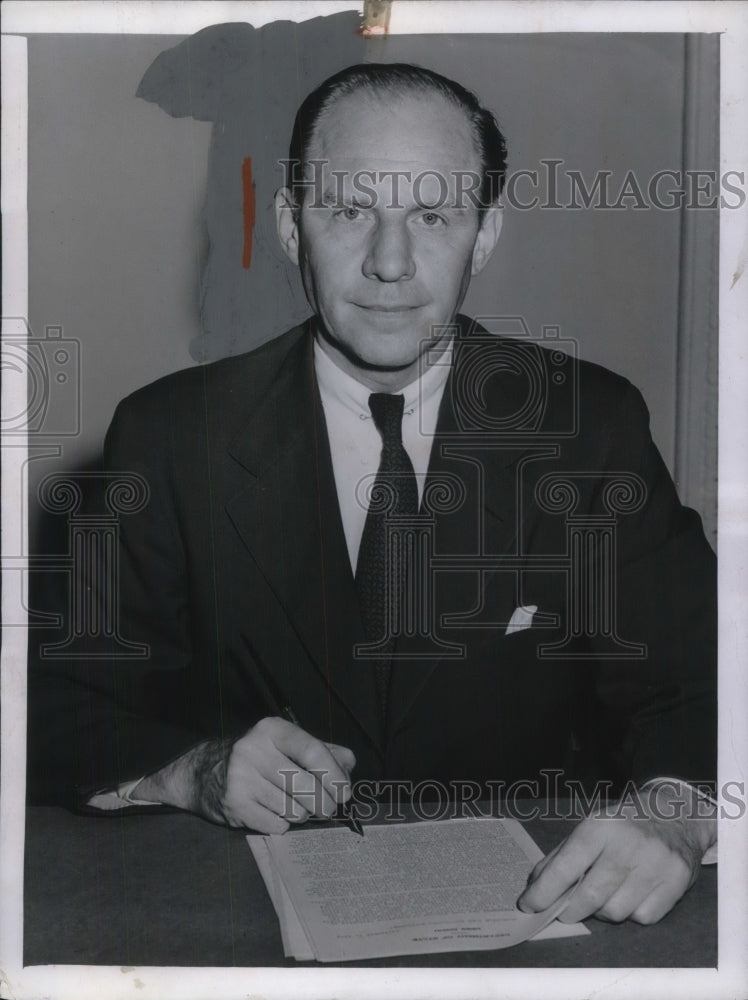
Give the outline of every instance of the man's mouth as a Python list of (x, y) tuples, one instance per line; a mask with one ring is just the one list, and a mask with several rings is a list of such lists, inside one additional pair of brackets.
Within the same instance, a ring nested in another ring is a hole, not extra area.
[(354, 303), (360, 308), (372, 312), (393, 314), (406, 313), (421, 308), (421, 305), (396, 305), (370, 304)]

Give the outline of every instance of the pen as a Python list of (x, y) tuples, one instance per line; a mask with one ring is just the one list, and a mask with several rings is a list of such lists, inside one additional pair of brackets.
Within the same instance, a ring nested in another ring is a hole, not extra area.
[[(338, 813), (351, 831), (363, 837), (364, 833), (362, 825), (360, 821), (355, 814), (355, 809), (351, 802), (340, 805), (338, 809)], [(295, 725), (300, 725), (297, 716), (290, 705), (286, 704), (279, 714)], [(337, 816), (332, 818), (337, 820)]]
[[(283, 696), (273, 676), (266, 668), (246, 636), (243, 636), (247, 648), (257, 668), (260, 685), (264, 690), (265, 697), (272, 712), (295, 725), (300, 726), (298, 718), (292, 706)], [(338, 811), (351, 831), (363, 837), (364, 833), (362, 825), (355, 813), (355, 809), (352, 803), (348, 802), (340, 806)]]
[(340, 810), (345, 821), (350, 830), (362, 837), (364, 836), (364, 830), (362, 825), (355, 813), (355, 808), (352, 802), (343, 804)]

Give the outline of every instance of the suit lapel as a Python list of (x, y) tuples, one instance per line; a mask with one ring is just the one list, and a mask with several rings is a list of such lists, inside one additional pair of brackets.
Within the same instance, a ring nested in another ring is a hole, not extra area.
[(353, 661), (352, 646), (362, 640), (363, 633), (336, 493), (323, 410), (316, 385), (310, 332), (292, 347), (259, 406), (236, 433), (228, 450), (237, 464), (237, 482), (242, 488), (227, 504), (227, 512), (249, 553), (281, 604), (290, 623), (328, 689), (336, 693), (377, 748), (381, 749), (375, 682), (372, 665)]
[[(439, 491), (440, 485), (464, 488), (464, 501), (453, 510), (436, 512), (434, 516), (433, 553), (436, 557), (449, 556), (474, 558), (477, 564), (483, 555), (519, 555), (523, 528), (517, 492), (517, 469), (528, 447), (515, 436), (493, 434), (480, 427), (470, 427), (463, 414), (460, 394), (465, 392), (464, 332), (456, 341), (454, 362), (442, 399), (424, 495), (428, 499), (429, 490)], [(475, 618), (495, 621), (504, 614), (510, 615), (516, 605), (516, 578), (514, 573), (486, 569), (480, 575), (474, 571), (441, 571), (436, 574), (432, 600), (433, 606), (432, 625), (439, 639), (451, 645), (464, 643), (469, 634), (453, 618), (476, 611)], [(459, 670), (460, 658), (449, 648), (427, 659), (425, 654), (434, 644), (422, 636), (398, 642), (397, 654), (404, 659), (395, 659), (392, 677), (393, 732), (409, 713), (439, 662), (451, 663)], [(513, 406), (512, 394), (517, 390), (508, 379), (503, 387), (506, 406)], [(482, 606), (486, 588), (494, 582), (492, 607)]]

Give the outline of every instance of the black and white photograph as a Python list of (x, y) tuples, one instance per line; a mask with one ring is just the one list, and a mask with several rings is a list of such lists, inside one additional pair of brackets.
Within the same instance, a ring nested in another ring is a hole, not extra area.
[(574, 997), (736, 997), (748, 990), (748, 797), (746, 366), (748, 143), (745, 121), (748, 3), (371, 2), (3, 3), (2, 698), (0, 997)]

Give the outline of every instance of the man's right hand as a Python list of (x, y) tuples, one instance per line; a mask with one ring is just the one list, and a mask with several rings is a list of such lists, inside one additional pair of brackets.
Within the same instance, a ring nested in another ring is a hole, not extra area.
[(246, 827), (266, 834), (283, 833), (294, 823), (304, 822), (311, 816), (332, 817), (339, 806), (351, 797), (350, 774), (355, 764), (354, 754), (348, 748), (322, 742), (296, 725), (276, 716), (263, 719), (236, 741), (212, 740), (199, 744), (157, 772), (144, 778), (132, 792), (138, 800), (153, 801), (187, 810), (215, 822), (235, 827)]

